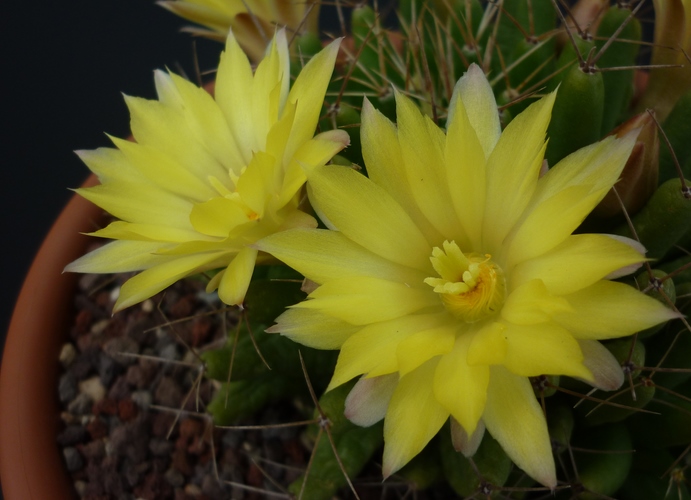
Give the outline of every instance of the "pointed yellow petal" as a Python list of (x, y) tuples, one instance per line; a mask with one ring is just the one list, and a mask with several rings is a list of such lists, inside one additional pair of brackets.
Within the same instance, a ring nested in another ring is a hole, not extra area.
[(589, 185), (579, 185), (567, 188), (537, 206), (518, 226), (515, 234), (509, 237), (508, 252), (509, 266), (540, 256), (564, 242), (594, 208), (605, 193), (603, 189), (593, 192)]
[(303, 67), (293, 85), (288, 96), (288, 101), (297, 105), (294, 123), (286, 150), (284, 160), (290, 159), (298, 147), (314, 135), (323, 104), (323, 99), (334, 68), (336, 58), (340, 45), (341, 39), (336, 39), (316, 55)]
[[(132, 183), (117, 181), (109, 181), (108, 184), (74, 190), (81, 196), (102, 208), (117, 218), (131, 222), (158, 224), (192, 229), (188, 216), (193, 206), (188, 200), (161, 189), (153, 185), (144, 183)], [(122, 195), (127, 192), (127, 196)]]
[(121, 287), (120, 294), (114, 307), (114, 312), (118, 311), (142, 301), (156, 294), (183, 277), (211, 268), (219, 266), (225, 257), (225, 252), (183, 256), (157, 265), (144, 271), (130, 279)]
[(493, 366), (491, 370), (490, 384), (484, 417), (485, 425), (494, 438), (498, 441), (512, 461), (532, 478), (547, 487), (553, 488), (557, 485), (555, 466), (546, 422), (541, 408), (536, 399), (528, 378), (516, 376), (501, 366)]
[(401, 207), (392, 199), (388, 193), (365, 177), (350, 168), (332, 165), (315, 169), (309, 177), (309, 185), (310, 199), (318, 214), (323, 215), (346, 236), (374, 253), (394, 262), (426, 272), (431, 273), (432, 269), (429, 260), (431, 248), (422, 234)]
[[(207, 174), (200, 177), (212, 174), (227, 182), (227, 171), (242, 160), (241, 145), (234, 141), (222, 110), (212, 96), (204, 89), (171, 72), (167, 77), (169, 81), (169, 94), (176, 93), (176, 101), (161, 99), (161, 104), (168, 108), (173, 108), (179, 117), (170, 124), (163, 122), (157, 125), (167, 134), (169, 127), (176, 131), (175, 136), (171, 136), (168, 140), (179, 140), (183, 146), (192, 143), (205, 150), (206, 154), (196, 159), (188, 153), (179, 157), (175, 155), (179, 148), (164, 149), (162, 144), (159, 149), (166, 152), (189, 170)], [(162, 79), (165, 74), (159, 71), (155, 73), (157, 79)], [(201, 160), (211, 156), (209, 160), (199, 164)], [(220, 169), (215, 165), (222, 165), (224, 169)], [(217, 164), (211, 164), (211, 159)], [(155, 122), (151, 127), (156, 127)]]
[(373, 377), (392, 373), (398, 371), (398, 359), (396, 355), (396, 347), (398, 343), (413, 334), (437, 327), (445, 321), (446, 315), (440, 314), (434, 315), (426, 314), (409, 316), (388, 321), (368, 325), (349, 337), (343, 344), (332, 379), (329, 386), (329, 390), (342, 384), (361, 374)]
[(503, 241), (530, 201), (536, 186), (544, 155), (546, 130), (550, 119), (555, 93), (551, 93), (533, 104), (511, 121), (502, 134), (488, 160), (487, 169), (487, 194), (483, 227), (486, 252), (493, 253), (499, 249)]
[(593, 376), (583, 364), (583, 355), (578, 343), (567, 330), (553, 323), (545, 323), (536, 325), (524, 326), (508, 324), (505, 333), (507, 341), (506, 357), (503, 363), (505, 367), (515, 374), (527, 377), (545, 374), (559, 374), (578, 377), (588, 380), (593, 380)]
[(559, 295), (572, 293), (591, 285), (618, 269), (644, 261), (644, 256), (630, 246), (607, 235), (595, 234), (580, 234), (570, 236), (554, 249), (536, 258), (525, 261), (515, 267), (511, 274), (510, 287), (518, 286), (532, 279), (541, 279), (551, 293)]
[(380, 112), (379, 113), (365, 97), (361, 117), (361, 127), (362, 151), (369, 177), (373, 182), (387, 191), (398, 204), (402, 207), (424, 234), (429, 243), (435, 243), (445, 238), (433, 227), (429, 223), (418, 207), (413, 196), (408, 182), (399, 144), (396, 126)]
[(460, 335), (456, 341), (452, 351), (441, 357), (435, 375), (433, 389), (436, 400), (446, 409), (463, 428), (467, 435), (473, 435), (476, 431), (484, 410), (489, 380), (489, 367), (485, 365), (475, 366), (469, 366), (467, 362), (470, 339), (468, 335)]
[(279, 333), (298, 343), (317, 349), (340, 349), (344, 342), (362, 327), (355, 326), (317, 310), (295, 308), (291, 308), (282, 313), (276, 320), (276, 324), (266, 330), (267, 333)]
[(91, 236), (114, 239), (138, 240), (149, 241), (157, 241), (163, 244), (166, 243), (180, 243), (195, 239), (214, 241), (213, 238), (201, 235), (197, 232), (184, 228), (179, 228), (150, 224), (131, 223), (122, 221), (114, 221), (105, 228), (88, 234)]
[(474, 130), (483, 150), (485, 158), (489, 158), (501, 135), (501, 127), (498, 110), (492, 89), (482, 69), (474, 63), (469, 66), (467, 71), (458, 81), (455, 86), (449, 107), (449, 115), (447, 123), (447, 129), (451, 128), (448, 124), (459, 119), (456, 114), (460, 109), (458, 101), (463, 101), (462, 106), (466, 111), (469, 122)]
[(257, 152), (253, 156), (251, 161), (237, 182), (237, 186), (236, 190), (242, 200), (254, 213), (259, 218), (263, 217), (270, 196), (278, 191), (277, 180), (277, 174), (280, 170), (280, 165), (277, 165), (276, 160), (273, 156), (263, 152)]
[[(232, 136), (239, 147), (245, 164), (249, 163), (251, 150), (259, 150), (254, 143), (253, 126), (253, 116), (252, 103), (248, 96), (252, 95), (253, 74), (250, 62), (231, 32), (229, 32), (225, 50), (222, 54), (218, 68), (215, 90), (215, 98), (225, 117)], [(235, 172), (239, 174), (239, 169)]]
[(516, 288), (507, 298), (501, 310), (501, 314), (502, 318), (511, 323), (519, 325), (528, 325), (546, 322), (556, 313), (561, 312), (567, 312), (572, 310), (569, 304), (565, 299), (551, 295), (543, 282), (539, 279), (535, 279), (527, 282)]
[(227, 237), (230, 232), (236, 227), (250, 221), (244, 210), (240, 207), (236, 201), (225, 198), (217, 197), (202, 203), (195, 204), (190, 212), (189, 219), (191, 223), (197, 231), (203, 234), (220, 237)]
[(309, 295), (309, 300), (299, 303), (295, 307), (320, 310), (330, 315), (358, 325), (363, 325), (381, 321), (385, 321), (407, 315), (428, 307), (442, 307), (439, 298), (429, 287), (423, 288), (411, 288), (404, 284), (371, 277), (357, 276), (330, 280)]
[(423, 283), (426, 277), (424, 273), (396, 264), (373, 253), (358, 245), (337, 231), (296, 229), (295, 230), (278, 232), (259, 241), (255, 246), (260, 250), (273, 255), (301, 273), (310, 280), (320, 284), (332, 279), (344, 277), (367, 276), (414, 285)]
[(443, 133), (428, 117), (424, 116), (410, 99), (396, 92), (396, 107), (399, 144), (408, 182), (417, 206), (429, 221), (429, 223), (448, 239), (457, 241), (459, 245), (465, 248), (467, 238), (454, 211), (448, 209), (453, 206), (449, 192), (444, 159), (444, 148), (445, 138)]
[(507, 350), (507, 337), (505, 333), (506, 325), (498, 322), (492, 322), (479, 329), (471, 338), (468, 350), (467, 363), (471, 366), (500, 364), (504, 362)]
[(431, 358), (449, 353), (453, 349), (457, 330), (456, 325), (444, 325), (444, 326), (419, 332), (411, 335), (399, 342), (396, 348), (396, 354), (398, 361), (398, 368), (400, 376), (404, 376), (417, 368)]
[(680, 316), (656, 300), (625, 284), (607, 281), (600, 281), (577, 292), (563, 296), (573, 306), (573, 312), (566, 312), (555, 315), (553, 320), (561, 325), (577, 338), (586, 339), (605, 339), (626, 336)]
[(298, 148), (286, 170), (278, 204), (282, 206), (300, 190), (306, 181), (306, 173), (317, 167), (325, 165), (337, 153), (349, 145), (350, 139), (346, 131), (340, 130), (332, 130), (317, 135), (311, 140), (306, 142)]
[(399, 379), (398, 374), (392, 374), (371, 378), (361, 378), (355, 385), (348, 395), (345, 401), (345, 405), (344, 416), (356, 425), (367, 427), (373, 425), (381, 420), (385, 417), (388, 407), (390, 401)]
[(401, 378), (389, 404), (384, 424), (384, 434), (383, 475), (385, 479), (402, 467), (421, 451), (440, 429), (449, 416), (449, 412), (442, 407), (436, 400), (430, 388), (433, 382), (437, 359), (428, 362), (406, 376)]
[(184, 198), (194, 201), (201, 201), (216, 195), (215, 191), (205, 182), (186, 169), (171, 157), (162, 151), (128, 141), (112, 137), (113, 142), (131, 163), (153, 183), (165, 190)]
[(220, 282), (218, 290), (219, 297), (225, 304), (232, 305), (238, 305), (242, 304), (250, 282), (256, 261), (257, 250), (249, 247), (246, 247), (239, 252), (228, 266)]
[(580, 149), (563, 159), (539, 179), (537, 188), (530, 206), (535, 207), (554, 195), (571, 186), (580, 185), (592, 185), (594, 192), (602, 189), (609, 190), (618, 178), (627, 160), (636, 141), (638, 130), (634, 130), (618, 140), (615, 136), (608, 137), (599, 142)]
[[(476, 251), (480, 250), (482, 242), (482, 225), (486, 193), (486, 156), (478, 136), (473, 128), (462, 99), (456, 97), (455, 105), (447, 123), (447, 134), (445, 154), (445, 161), (447, 181), (456, 213), (470, 240), (470, 248)], [(487, 139), (485, 146), (490, 147), (491, 140)], [(496, 110), (496, 105), (492, 99), (492, 104)], [(474, 102), (479, 106), (482, 102)], [(457, 86), (462, 82), (462, 77)]]
[(65, 267), (64, 272), (97, 273), (119, 273), (143, 270), (170, 259), (156, 253), (162, 245), (160, 242), (138, 241), (113, 241), (87, 254), (72, 262)]
[[(125, 100), (130, 113), (130, 126), (134, 137), (137, 143), (154, 149), (165, 151), (188, 170), (195, 173), (199, 178), (203, 178), (210, 174), (223, 178), (227, 175), (223, 166), (197, 139), (191, 136), (190, 126), (187, 122), (184, 115), (172, 107), (157, 101), (125, 96)], [(226, 129), (225, 123), (222, 128)]]

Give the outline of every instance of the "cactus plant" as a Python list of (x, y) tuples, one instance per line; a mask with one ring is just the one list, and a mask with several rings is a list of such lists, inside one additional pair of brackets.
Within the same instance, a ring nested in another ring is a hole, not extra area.
[[(626, 2), (580, 0), (566, 9), (554, 0), (439, 0), (432, 2), (401, 0), (394, 11), (399, 28), (391, 27), (380, 4), (359, 4), (348, 10), (350, 31), (333, 77), (327, 82), (338, 41), (322, 51), (314, 32), (295, 36), (290, 49), (296, 81), (288, 92), (288, 37), (280, 30), (254, 75), (257, 93), (239, 97), (222, 86), (253, 75), (246, 57), (240, 70), (221, 59), (215, 97), (237, 143), (237, 162), (229, 166), (218, 142), (223, 119), (212, 100), (173, 76), (158, 76), (160, 103), (129, 100), (135, 138), (144, 148), (186, 152), (168, 163), (194, 158), (191, 143), (208, 163), (231, 170), (230, 184), (200, 164), (179, 179), (209, 182), (210, 196), (147, 176), (159, 191), (173, 191), (186, 226), (162, 230), (160, 220), (144, 222), (117, 194), (103, 191), (117, 180), (111, 167), (122, 162), (133, 184), (160, 155), (149, 152), (144, 163), (135, 146), (115, 141), (122, 152), (85, 153), (82, 158), (101, 175), (103, 185), (83, 193), (122, 219), (96, 235), (125, 240), (140, 256), (123, 255), (117, 242), (67, 268), (72, 271), (110, 272), (117, 257), (121, 268), (175, 270), (142, 287), (136, 278), (117, 307), (129, 307), (186, 274), (225, 267), (210, 283), (226, 304), (239, 307), (240, 328), (229, 333), (227, 345), (203, 354), (204, 375), (222, 383), (208, 409), (217, 425), (229, 425), (276, 401), (312, 397), (316, 408), (304, 437), (314, 447), (309, 469), (288, 490), (301, 498), (329, 498), (347, 486), (356, 494), (355, 477), (384, 447), (383, 476), (398, 475), (421, 490), (445, 481), (459, 496), (529, 498), (555, 490), (558, 498), (657, 498), (669, 491), (673, 498), (688, 498), (690, 356), (691, 250), (691, 91), (688, 46), (691, 4), (683, 0)], [(655, 40), (678, 36), (679, 46), (654, 49), (651, 83), (645, 87), (646, 64), (639, 59), (647, 45), (641, 26), (653, 5), (657, 16)], [(170, 137), (149, 130), (156, 122), (187, 107), (182, 119), (193, 140), (173, 126)], [(266, 96), (271, 128), (248, 106)], [(672, 79), (673, 95), (661, 96), (660, 71)], [(225, 58), (239, 58), (240, 47), (230, 33)], [(252, 134), (244, 133), (241, 118), (256, 124)], [(241, 206), (242, 224), (227, 220)], [(257, 142), (245, 151), (242, 136)], [(270, 219), (269, 228), (247, 225)], [(663, 26), (677, 30), (660, 39)], [(247, 112), (239, 119), (231, 104)]]

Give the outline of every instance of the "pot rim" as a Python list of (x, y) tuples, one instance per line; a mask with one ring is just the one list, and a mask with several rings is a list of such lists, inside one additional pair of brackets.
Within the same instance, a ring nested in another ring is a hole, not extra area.
[[(68, 335), (73, 308), (73, 297), (78, 278), (76, 274), (61, 274), (65, 265), (83, 255), (92, 239), (80, 233), (93, 231), (103, 218), (103, 210), (75, 193), (54, 223), (40, 247), (30, 267), (20, 292), (9, 325), (0, 371), (0, 480), (5, 498), (9, 500), (74, 499), (76, 495), (71, 478), (66, 469), (56, 438), (61, 426), (57, 387), (59, 368), (59, 352)], [(81, 187), (87, 187), (99, 183), (92, 173)], [(27, 366), (31, 366), (31, 371), (27, 374)]]

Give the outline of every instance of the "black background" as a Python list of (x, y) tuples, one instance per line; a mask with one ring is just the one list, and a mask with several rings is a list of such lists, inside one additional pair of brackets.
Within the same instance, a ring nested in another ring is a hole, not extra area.
[[(222, 48), (220, 43), (194, 38), (178, 30), (188, 23), (156, 5), (154, 0), (30, 0), (3, 3), (0, 9), (0, 71), (2, 86), (0, 116), (3, 126), (0, 135), (3, 154), (0, 161), (1, 217), (1, 252), (0, 346), (4, 346), (4, 337), (14, 303), (24, 276), (50, 225), (71, 195), (68, 189), (79, 186), (89, 172), (72, 151), (79, 149), (90, 149), (111, 145), (105, 133), (124, 138), (129, 134), (129, 117), (121, 93), (155, 99), (153, 70), (169, 68), (178, 73), (182, 71), (195, 81), (194, 53), (198, 55), (201, 71), (215, 67)], [(328, 21), (335, 16), (324, 7), (321, 15)]]

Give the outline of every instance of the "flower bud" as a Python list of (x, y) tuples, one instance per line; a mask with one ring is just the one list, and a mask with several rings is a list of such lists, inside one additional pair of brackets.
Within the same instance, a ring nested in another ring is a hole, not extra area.
[(691, 88), (691, 61), (688, 57), (691, 53), (691, 0), (653, 0), (655, 11), (655, 26), (654, 43), (651, 65), (679, 65), (680, 67), (651, 68), (650, 77), (646, 91), (638, 107), (639, 111), (650, 107), (655, 110), (659, 120), (663, 122), (681, 96)]
[[(633, 215), (639, 211), (653, 194), (658, 183), (659, 167), (659, 143), (657, 125), (648, 112), (643, 112), (615, 128), (611, 134), (617, 137), (622, 137), (631, 131), (639, 128), (640, 132), (619, 181), (614, 185), (629, 215)], [(622, 214), (621, 205), (614, 192), (610, 191), (592, 213), (598, 218), (607, 218)]]

